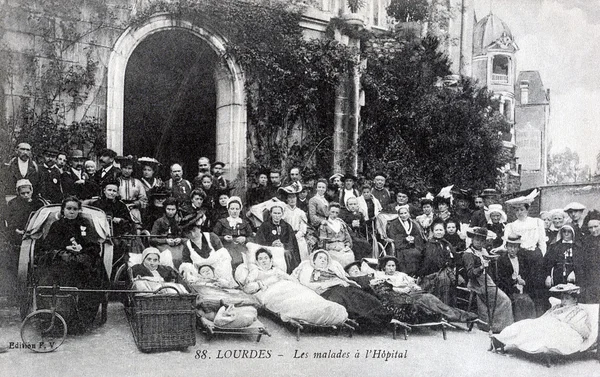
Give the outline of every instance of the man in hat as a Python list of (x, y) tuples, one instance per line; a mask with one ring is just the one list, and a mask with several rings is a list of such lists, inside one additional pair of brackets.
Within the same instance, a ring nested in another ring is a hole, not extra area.
[(498, 287), (493, 279), (495, 271), (495, 262), (498, 256), (489, 254), (484, 247), (488, 234), (487, 228), (477, 227), (467, 230), (467, 235), (472, 241), (470, 246), (462, 255), (463, 263), (468, 279), (467, 287), (473, 292), (477, 294), (477, 306), (479, 318), (490, 325), (491, 330), (495, 334), (514, 322), (511, 302), (507, 295)]
[(5, 171), (5, 192), (13, 192), (15, 186), (18, 180), (25, 179), (29, 180), (32, 185), (35, 194), (39, 194), (40, 175), (38, 165), (32, 160), (31, 147), (29, 143), (19, 143), (16, 147), (15, 151), (16, 157), (10, 161)]
[(383, 208), (387, 208), (391, 202), (391, 195), (389, 191), (385, 186), (386, 180), (386, 176), (382, 173), (376, 173), (373, 179), (373, 183), (374, 185), (373, 189), (371, 193), (379, 202)]
[(488, 206), (494, 203), (493, 199), (497, 194), (496, 190), (492, 189), (486, 189), (480, 194), (475, 196), (474, 200), (476, 208), (471, 217), (470, 223), (470, 227), (485, 227), (487, 223), (486, 216), (488, 210)]
[(340, 173), (336, 173), (329, 177), (329, 182), (334, 185), (340, 190), (342, 189), (343, 185), (343, 181), (344, 175)]
[(469, 196), (467, 190), (460, 189), (454, 193), (454, 197), (456, 204), (454, 212), (454, 215), (458, 221), (462, 224), (468, 224), (470, 223), (473, 212), (469, 207)]
[(587, 229), (585, 229), (584, 219), (583, 215), (586, 208), (583, 204), (576, 202), (572, 202), (566, 205), (563, 211), (567, 213), (571, 220), (571, 224), (575, 231), (575, 235), (577, 239), (578, 239), (587, 234)]
[(30, 214), (36, 211), (44, 205), (42, 201), (33, 197), (33, 187), (30, 181), (26, 179), (22, 179), (16, 182), (16, 190), (17, 196), (8, 202), (7, 209), (7, 222), (9, 233), (9, 238), (12, 244), (16, 246), (20, 245)]
[(61, 173), (56, 164), (56, 159), (59, 153), (56, 149), (49, 148), (45, 150), (43, 155), (44, 161), (39, 170), (40, 172), (40, 196), (50, 203), (60, 203), (63, 197), (63, 189)]
[(410, 217), (414, 219), (418, 215), (421, 210), (411, 203), (409, 201), (408, 191), (404, 189), (398, 189), (398, 191), (396, 194), (396, 201), (389, 204), (387, 208), (384, 208), (386, 213), (397, 213), (400, 206), (408, 205)]
[(71, 167), (65, 171), (62, 176), (63, 190), (65, 195), (73, 195), (82, 200), (90, 199), (98, 194), (99, 188), (90, 178), (83, 168), (83, 165), (85, 158), (81, 150), (72, 150), (69, 161)]
[(218, 161), (212, 164), (213, 186), (218, 191), (225, 191), (227, 192), (231, 191), (231, 185), (230, 181), (225, 179), (223, 175), (225, 163)]
[(171, 196), (176, 198), (180, 205), (185, 202), (189, 201), (192, 188), (191, 183), (183, 178), (183, 170), (181, 164), (175, 163), (170, 166), (170, 170), (171, 178), (165, 182), (165, 188), (171, 192)]
[(497, 279), (498, 287), (511, 298), (514, 318), (515, 322), (524, 319), (536, 317), (535, 305), (531, 298), (527, 293), (529, 288), (527, 284), (529, 277), (528, 265), (520, 253), (521, 236), (514, 234), (508, 236), (505, 240), (506, 253), (502, 253), (497, 262), (498, 275)]
[(110, 149), (106, 148), (99, 153), (99, 160), (101, 165), (101, 169), (96, 172), (94, 179), (96, 183), (99, 187), (103, 187), (106, 181), (116, 181), (120, 175), (120, 169), (113, 164), (118, 153)]
[(357, 198), (360, 194), (354, 187), (356, 180), (357, 182), (357, 177), (351, 173), (347, 173), (343, 178), (343, 188), (340, 190), (338, 199), (337, 201), (343, 206), (345, 206), (347, 200), (351, 197)]

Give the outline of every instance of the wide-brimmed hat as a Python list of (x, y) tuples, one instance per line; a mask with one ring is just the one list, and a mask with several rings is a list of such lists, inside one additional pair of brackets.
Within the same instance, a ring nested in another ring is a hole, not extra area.
[(330, 178), (329, 176), (329, 181), (332, 182), (333, 182), (333, 181), (336, 177), (340, 177), (338, 178), (343, 179), (344, 177), (344, 175), (340, 173), (337, 173), (333, 174)]
[(591, 210), (593, 211), (590, 211), (584, 220), (584, 221), (587, 225), (587, 222), (591, 220), (595, 220), (600, 221), (600, 212), (596, 210)]
[(521, 244), (522, 240), (521, 241), (521, 236), (517, 234), (509, 234), (505, 239), (506, 243), (515, 244)]
[(550, 292), (566, 293), (573, 294), (579, 294), (580, 292), (580, 287), (576, 285), (571, 283), (566, 283), (568, 284), (559, 284), (550, 288)]
[(505, 223), (507, 222), (507, 215), (504, 211), (501, 204), (492, 204), (488, 206), (488, 211), (485, 212), (485, 215), (487, 222), (491, 222), (491, 214), (494, 213), (498, 213), (502, 216), (500, 222)]
[(143, 166), (150, 166), (154, 168), (155, 168), (160, 165), (161, 165), (159, 161), (154, 158), (148, 157), (142, 157), (137, 159), (138, 164), (142, 165)]
[(355, 183), (358, 179), (357, 176), (351, 173), (346, 173), (343, 177), (343, 181), (345, 181), (349, 179), (353, 180)]
[(487, 238), (488, 234), (488, 230), (486, 228), (480, 227), (477, 227), (473, 228), (468, 228), (466, 232), (468, 237), (472, 238), (476, 237), (480, 237)]
[(75, 149), (71, 151), (70, 156), (69, 158), (73, 160), (85, 159), (85, 157), (82, 150), (76, 149)]
[(297, 194), (301, 192), (303, 188), (302, 189), (302, 184), (298, 181), (296, 181), (287, 186), (278, 188), (278, 192), (281, 192), (285, 194)]
[(400, 263), (398, 259), (394, 256), (384, 256), (379, 259), (378, 268), (381, 270), (383, 270), (388, 261), (390, 261), (390, 260), (394, 261), (396, 265), (396, 269), (398, 270), (400, 266)]
[(432, 205), (433, 207), (433, 200), (429, 198), (421, 198), (420, 203), (421, 206), (428, 205)]
[(350, 263), (344, 267), (344, 270), (348, 273), (351, 267), (356, 266), (360, 269), (362, 261), (355, 261)]
[(467, 201), (471, 199), (471, 195), (469, 191), (470, 190), (462, 189), (455, 189), (453, 190), (452, 191), (453, 197), (457, 200), (467, 200)]
[(489, 188), (488, 189), (484, 189), (479, 196), (484, 197), (491, 197), (500, 195), (497, 190)]
[(130, 155), (126, 156), (117, 156), (115, 159), (116, 162), (122, 167), (132, 165), (130, 166), (135, 166), (135, 164), (136, 160)]
[(576, 202), (571, 202), (564, 207), (564, 212), (573, 211), (582, 211), (586, 209), (586, 206), (580, 203)]

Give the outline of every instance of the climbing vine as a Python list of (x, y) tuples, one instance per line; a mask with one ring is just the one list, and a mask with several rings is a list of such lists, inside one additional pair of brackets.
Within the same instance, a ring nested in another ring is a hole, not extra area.
[(262, 166), (274, 166), (283, 169), (296, 164), (306, 166), (312, 164), (312, 157), (321, 164), (314, 167), (317, 171), (329, 171), (332, 146), (331, 138), (335, 87), (344, 75), (353, 68), (355, 51), (331, 38), (323, 39), (305, 39), (300, 24), (305, 4), (301, 2), (279, 1), (244, 2), (232, 0), (178, 0), (180, 1), (155, 1), (129, 21), (131, 25), (139, 25), (156, 13), (165, 12), (218, 31), (226, 37), (228, 54), (241, 64), (245, 72), (248, 116), (248, 143), (251, 159), (248, 163), (248, 175), (252, 176)]

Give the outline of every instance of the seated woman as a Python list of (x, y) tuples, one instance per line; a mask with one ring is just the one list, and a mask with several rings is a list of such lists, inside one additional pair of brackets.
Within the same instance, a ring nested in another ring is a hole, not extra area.
[[(188, 239), (183, 243), (184, 247), (182, 253), (182, 263), (179, 268), (182, 272), (182, 266), (186, 264), (199, 266), (209, 264), (214, 268), (216, 275), (229, 280), (233, 286), (235, 286), (232, 275), (231, 258), (230, 254), (223, 246), (218, 236), (213, 233), (201, 232), (201, 224), (194, 224), (189, 227), (184, 234)], [(200, 220), (205, 219), (203, 216)]]
[(219, 238), (230, 254), (233, 271), (234, 269), (243, 262), (242, 254), (247, 250), (245, 245), (253, 235), (252, 229), (248, 221), (240, 216), (242, 208), (241, 198), (233, 196), (227, 201), (227, 206), (229, 217), (218, 219), (215, 225), (213, 231)]
[[(100, 255), (100, 246), (97, 242), (99, 238), (93, 225), (80, 215), (82, 206), (80, 201), (76, 197), (70, 196), (63, 200), (61, 205), (60, 218), (51, 225), (47, 235), (42, 244), (41, 251), (36, 256), (38, 269), (39, 285), (48, 286), (55, 285), (91, 289), (101, 289), (107, 281), (106, 275)], [(77, 302), (65, 299), (60, 301), (58, 310), (67, 323), (69, 333), (82, 333), (91, 325), (95, 318), (100, 304), (103, 300), (103, 293), (86, 293), (79, 296)], [(39, 306), (44, 307), (44, 298)]]
[(261, 303), (270, 311), (276, 313), (285, 321), (294, 321), (314, 325), (325, 326), (340, 325), (348, 319), (348, 313), (344, 307), (334, 302), (328, 301), (300, 283), (294, 278), (281, 269), (273, 265), (273, 256), (268, 250), (260, 248), (256, 253), (256, 263), (250, 266), (247, 278), (244, 283), (244, 290), (255, 295)]
[(315, 229), (317, 229), (327, 221), (328, 213), (328, 208), (329, 204), (325, 196), (327, 189), (327, 180), (323, 179), (319, 179), (316, 184), (316, 191), (314, 196), (309, 199), (308, 206), (308, 217), (310, 225)]
[(588, 313), (576, 303), (580, 289), (577, 285), (570, 284), (560, 284), (551, 288), (550, 292), (561, 293), (560, 304), (554, 305), (539, 318), (522, 320), (507, 327), (501, 332), (493, 336), (494, 347), (503, 351), (505, 346), (513, 347), (528, 353), (547, 353), (567, 355), (582, 351), (583, 346), (590, 336), (592, 327)]
[[(434, 295), (423, 291), (410, 276), (397, 270), (399, 265), (398, 259), (390, 255), (381, 259), (379, 265), (380, 271), (373, 272), (373, 278), (370, 282), (371, 287), (386, 309), (394, 314), (394, 319), (405, 322), (414, 323), (421, 323), (442, 318), (454, 322), (468, 322), (477, 320), (477, 315), (473, 313), (454, 308), (444, 303)], [(364, 275), (356, 265), (348, 271), (351, 277)]]
[(389, 222), (387, 232), (389, 238), (385, 241), (394, 243), (396, 256), (400, 263), (400, 271), (404, 272), (410, 276), (415, 276), (419, 270), (421, 264), (424, 241), (421, 228), (419, 224), (410, 218), (410, 209), (408, 205), (402, 205), (398, 207), (398, 218)]
[(338, 218), (340, 211), (340, 205), (333, 201), (329, 206), (329, 215), (327, 221), (319, 228), (319, 242), (321, 247), (329, 252), (330, 256), (344, 267), (356, 259), (352, 250), (352, 240), (347, 226), (342, 220)]
[[(194, 189), (190, 194), (190, 200), (181, 205), (180, 210), (182, 219), (181, 220), (182, 228), (184, 224), (193, 224), (201, 218), (209, 214), (212, 208), (207, 203), (207, 194), (201, 189)], [(201, 229), (205, 232), (212, 232), (213, 228), (212, 223), (206, 219), (202, 223)]]
[(352, 241), (352, 250), (357, 260), (372, 256), (372, 247), (363, 235), (365, 232), (365, 214), (359, 210), (359, 205), (358, 198), (354, 197), (350, 197), (346, 202), (346, 208), (341, 210), (340, 217), (346, 224)]
[(330, 257), (329, 253), (322, 248), (312, 253), (309, 261), (302, 262), (294, 272), (300, 283), (311, 289), (326, 299), (337, 303), (345, 307), (348, 313), (349, 318), (357, 321), (362, 329), (382, 329), (392, 320), (392, 315), (387, 311), (376, 297), (362, 290), (357, 283), (348, 279), (341, 265)]
[(179, 274), (172, 267), (166, 266), (160, 264), (160, 251), (153, 247), (147, 247), (142, 254), (142, 263), (134, 265), (131, 269), (132, 275), (134, 279), (141, 278), (157, 282), (177, 282), (179, 279)]
[(445, 231), (444, 223), (439, 219), (435, 219), (431, 226), (432, 238), (426, 244), (424, 254), (424, 258), (418, 273), (422, 280), (421, 286), (426, 291), (434, 295), (447, 305), (454, 306), (456, 300), (454, 290), (457, 280), (455, 269), (455, 255), (454, 250), (450, 243), (444, 239)]
[(155, 246), (164, 245), (173, 246), (177, 246), (182, 242), (181, 237), (181, 231), (179, 226), (177, 213), (178, 211), (178, 203), (176, 199), (171, 197), (166, 200), (163, 205), (164, 211), (163, 216), (156, 220), (153, 225), (151, 233), (154, 236), (161, 236), (159, 237), (151, 237), (149, 241), (150, 245)]
[(309, 256), (309, 250), (312, 250), (317, 241), (315, 237), (311, 234), (308, 234), (308, 219), (306, 213), (297, 206), (298, 200), (298, 195), (303, 189), (301, 184), (297, 183), (294, 183), (286, 187), (280, 188), (278, 190), (285, 198), (286, 206), (284, 211), (283, 220), (289, 224), (292, 228), (294, 230), (299, 249), (300, 260), (307, 260)]
[(296, 266), (300, 263), (300, 256), (298, 243), (293, 228), (286, 222), (282, 220), (283, 214), (283, 205), (276, 204), (270, 208), (270, 219), (262, 223), (256, 234), (255, 243), (265, 246), (283, 247), (285, 251), (285, 257), (287, 268), (287, 272), (291, 273)]

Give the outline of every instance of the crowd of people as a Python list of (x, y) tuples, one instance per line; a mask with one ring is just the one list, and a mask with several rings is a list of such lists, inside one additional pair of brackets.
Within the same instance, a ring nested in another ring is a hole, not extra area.
[[(16, 197), (8, 203), (5, 218), (10, 241), (19, 244), (30, 214), (45, 204), (61, 203), (65, 218), (84, 203), (103, 209), (112, 224), (114, 235), (148, 235), (152, 247), (186, 245), (187, 250), (207, 258), (212, 251), (225, 248), (229, 254), (232, 272), (242, 263), (247, 242), (284, 249), (287, 276), (303, 266), (308, 273), (297, 272), (300, 282), (335, 301), (346, 302), (359, 298), (355, 310), (364, 310), (365, 292), (369, 292), (369, 307), (380, 310), (372, 319), (379, 324), (393, 317), (403, 321), (413, 315), (393, 304), (402, 302), (420, 306), (424, 313), (437, 313), (448, 319), (478, 320), (497, 334), (517, 321), (541, 317), (549, 308), (549, 290), (562, 284), (575, 283), (580, 287), (580, 302), (600, 303), (600, 212), (586, 208), (575, 202), (534, 217), (529, 212), (536, 193), (500, 203), (501, 196), (492, 188), (475, 193), (465, 190), (445, 188), (438, 194), (419, 195), (410, 200), (408, 191), (398, 188), (392, 193), (386, 183), (387, 177), (381, 172), (360, 180), (352, 174), (335, 174), (328, 178), (302, 177), (301, 167), (293, 167), (284, 173), (275, 169), (259, 172), (245, 195), (232, 195), (234, 187), (223, 175), (225, 164), (201, 156), (198, 160), (198, 174), (191, 180), (185, 180), (182, 166), (176, 163), (169, 166), (170, 178), (163, 180), (158, 175), (160, 162), (152, 158), (119, 157), (113, 150), (106, 149), (99, 153), (100, 167), (77, 150), (66, 153), (46, 149), (41, 165), (32, 161), (30, 144), (20, 143), (15, 158), (4, 168), (3, 179), (6, 194), (15, 193)], [(84, 260), (89, 269), (95, 262), (93, 248), (85, 247), (85, 239), (72, 242), (71, 237), (55, 237), (48, 249), (72, 248), (71, 253), (55, 253), (64, 264), (76, 261), (73, 255), (83, 248), (90, 251), (90, 257)], [(477, 299), (477, 316), (457, 309), (457, 286), (462, 286)], [(509, 222), (504, 206), (511, 206), (517, 217)], [(346, 270), (327, 269), (333, 260)], [(378, 218), (386, 218), (382, 230), (378, 223)], [(367, 283), (360, 285), (366, 275)], [(190, 242), (190, 237), (201, 241)]]

